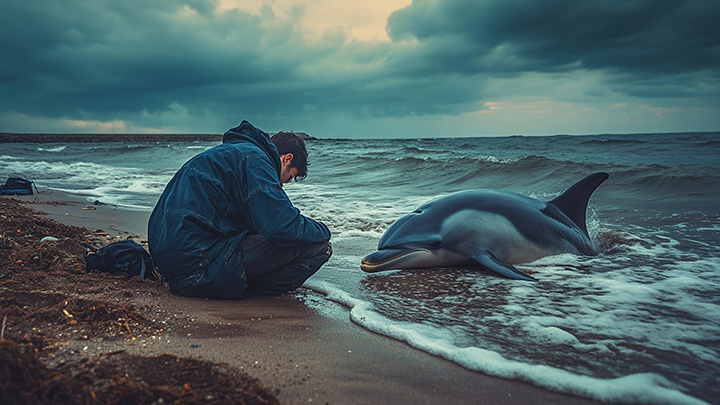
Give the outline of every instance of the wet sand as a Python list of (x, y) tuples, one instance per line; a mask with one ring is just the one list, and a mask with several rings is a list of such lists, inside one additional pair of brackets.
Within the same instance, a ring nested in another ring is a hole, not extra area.
[[(172, 295), (166, 289), (161, 293), (151, 295), (129, 291), (133, 303), (150, 307), (160, 321), (167, 325), (164, 332), (134, 340), (125, 340), (94, 343), (72, 340), (63, 343), (70, 349), (82, 350), (89, 355), (120, 350), (134, 354), (151, 355), (166, 353), (230, 364), (241, 369), (275, 391), (282, 402), (288, 404), (324, 403), (335, 404), (435, 404), (443, 403), (474, 404), (593, 404), (597, 402), (545, 390), (523, 382), (500, 379), (466, 369), (445, 360), (414, 349), (401, 342), (372, 333), (350, 322), (347, 311), (338, 305), (329, 302), (322, 315), (304, 304), (302, 297), (292, 296), (225, 301), (186, 298)], [(26, 202), (34, 201), (28, 207), (48, 213), (50, 217), (63, 223), (108, 233), (108, 241), (131, 236), (141, 242), (145, 237), (148, 212), (119, 209), (110, 205), (93, 205), (81, 197), (43, 191), (40, 195), (17, 198)]]

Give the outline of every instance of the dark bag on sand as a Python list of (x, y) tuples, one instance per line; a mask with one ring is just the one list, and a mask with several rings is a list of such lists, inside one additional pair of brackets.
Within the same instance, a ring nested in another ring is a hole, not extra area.
[(88, 271), (93, 270), (110, 273), (119, 272), (127, 274), (128, 278), (135, 276), (139, 276), (146, 279), (155, 280), (159, 278), (154, 265), (152, 258), (148, 252), (139, 244), (129, 239), (127, 239), (106, 245), (93, 254), (86, 257), (86, 266)]
[(0, 187), (0, 195), (33, 195), (33, 187), (34, 185), (37, 192), (37, 188), (34, 183), (34, 182), (17, 177), (9, 177), (4, 185)]

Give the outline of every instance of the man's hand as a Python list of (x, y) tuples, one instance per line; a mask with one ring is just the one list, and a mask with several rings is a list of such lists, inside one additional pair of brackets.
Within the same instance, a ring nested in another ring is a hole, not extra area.
[(327, 248), (326, 255), (328, 259), (332, 256), (333, 251), (332, 250), (332, 245), (330, 241), (328, 241), (327, 244)]

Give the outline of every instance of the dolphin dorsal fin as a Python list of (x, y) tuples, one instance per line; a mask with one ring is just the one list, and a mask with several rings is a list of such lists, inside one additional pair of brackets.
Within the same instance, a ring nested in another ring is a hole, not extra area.
[(587, 176), (574, 184), (558, 197), (547, 203), (555, 207), (564, 214), (572, 221), (588, 236), (586, 222), (586, 212), (588, 203), (591, 196), (596, 189), (600, 185), (609, 178), (609, 174), (604, 172), (599, 172)]

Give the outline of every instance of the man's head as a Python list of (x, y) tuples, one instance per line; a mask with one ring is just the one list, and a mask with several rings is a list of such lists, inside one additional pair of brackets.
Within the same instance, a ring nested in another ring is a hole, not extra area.
[(282, 168), (281, 171), (281, 184), (291, 181), (292, 179), (301, 180), (307, 176), (307, 168), (309, 164), (308, 159), (308, 153), (303, 139), (291, 132), (278, 132), (270, 138), (278, 150), (280, 156)]

